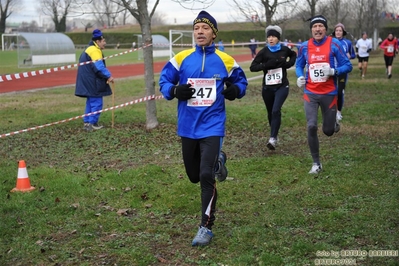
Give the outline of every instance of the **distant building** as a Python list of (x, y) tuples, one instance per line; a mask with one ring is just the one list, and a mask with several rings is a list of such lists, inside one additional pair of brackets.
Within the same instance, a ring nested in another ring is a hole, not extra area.
[(11, 34), (19, 31), (18, 30), (18, 29), (21, 23), (6, 23), (6, 24), (5, 32), (3, 32), (7, 34)]

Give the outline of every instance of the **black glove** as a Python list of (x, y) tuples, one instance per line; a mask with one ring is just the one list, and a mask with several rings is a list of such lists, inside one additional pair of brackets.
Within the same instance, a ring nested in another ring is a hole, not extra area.
[(285, 58), (279, 58), (277, 59), (276, 60), (276, 64), (277, 68), (280, 67), (284, 67), (284, 66), (287, 62)]
[(284, 59), (280, 58), (275, 58), (267, 61), (267, 62), (263, 64), (265, 72), (266, 71), (270, 70), (268, 69), (273, 69), (277, 68), (282, 67), (285, 62), (286, 64), (286, 61)]
[(273, 69), (275, 66), (275, 61), (273, 60), (269, 60), (265, 63), (263, 63), (263, 70), (267, 72), (269, 69)]
[(227, 81), (225, 82), (226, 86), (226, 89), (222, 91), (222, 96), (223, 94), (225, 98), (231, 101), (235, 100), (239, 95), (240, 94), (240, 90), (238, 86), (233, 84), (229, 81)]
[(183, 85), (174, 86), (171, 88), (171, 92), (170, 94), (180, 100), (187, 100), (191, 98), (195, 91), (193, 88), (189, 88), (191, 87), (191, 84), (181, 84)]
[(282, 66), (283, 68), (288, 69), (293, 66), (288, 62), (284, 62)]

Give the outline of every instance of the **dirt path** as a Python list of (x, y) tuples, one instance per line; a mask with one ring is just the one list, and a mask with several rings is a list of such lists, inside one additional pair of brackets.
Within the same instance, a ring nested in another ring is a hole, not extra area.
[[(41, 75), (9, 81), (5, 81), (0, 84), (0, 93), (37, 89), (49, 88), (63, 86), (73, 86), (76, 80), (77, 68), (72, 69), (63, 70)], [(132, 64), (120, 66), (110, 66), (108, 67), (114, 78), (126, 78), (131, 76), (135, 76), (144, 75), (144, 63), (138, 63), (136, 64)], [(251, 56), (249, 53), (242, 55), (235, 55), (233, 56), (238, 63), (251, 60)], [(154, 62), (154, 72), (159, 73), (162, 69), (166, 62)]]

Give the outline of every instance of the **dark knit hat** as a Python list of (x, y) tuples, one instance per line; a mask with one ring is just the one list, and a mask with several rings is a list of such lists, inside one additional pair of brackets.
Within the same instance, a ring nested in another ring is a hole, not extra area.
[(347, 32), (345, 30), (345, 26), (341, 23), (337, 23), (339, 24), (335, 25), (334, 30), (332, 34), (335, 38), (335, 31), (337, 27), (341, 27), (343, 32), (343, 36), (347, 35)]
[(99, 29), (95, 29), (92, 34), (92, 38), (93, 42), (95, 40), (100, 40), (104, 38), (102, 33)]
[(322, 23), (325, 27), (327, 30), (328, 28), (327, 23), (327, 19), (323, 16), (322, 15), (318, 15), (311, 18), (307, 20), (310, 21), (310, 29), (312, 28), (314, 24), (318, 23)]
[(282, 30), (279, 26), (275, 25), (271, 25), (267, 27), (266, 27), (265, 31), (266, 33), (266, 37), (272, 36), (276, 37), (280, 40), (282, 34)]
[(198, 15), (193, 22), (193, 26), (198, 23), (205, 23), (209, 25), (213, 31), (216, 36), (218, 32), (217, 24), (216, 20), (207, 12), (205, 11), (201, 11)]

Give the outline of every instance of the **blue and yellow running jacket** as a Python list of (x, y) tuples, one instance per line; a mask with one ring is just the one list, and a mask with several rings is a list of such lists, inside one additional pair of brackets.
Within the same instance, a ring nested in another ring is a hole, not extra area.
[(164, 67), (161, 73), (159, 83), (161, 92), (168, 101), (174, 98), (171, 92), (173, 86), (180, 84), (186, 84), (190, 83), (195, 90), (192, 100), (178, 100), (177, 111), (178, 118), (177, 127), (177, 135), (193, 139), (199, 139), (214, 136), (224, 137), (226, 116), (225, 105), (225, 99), (221, 92), (224, 90), (226, 80), (238, 86), (240, 92), (237, 98), (242, 98), (245, 94), (248, 83), (244, 72), (241, 67), (237, 64), (233, 57), (216, 49), (214, 42), (212, 45), (204, 47), (196, 45), (196, 47), (191, 49), (185, 50), (175, 55)]
[(101, 50), (95, 42), (90, 41), (89, 45), (81, 55), (79, 61), (81, 63), (89, 62), (93, 61), (92, 63), (80, 65), (78, 69), (76, 83), (75, 91), (75, 95), (81, 97), (99, 97), (111, 95), (112, 93), (110, 86), (107, 81), (111, 76), (111, 74), (107, 68), (105, 63), (103, 54)]

